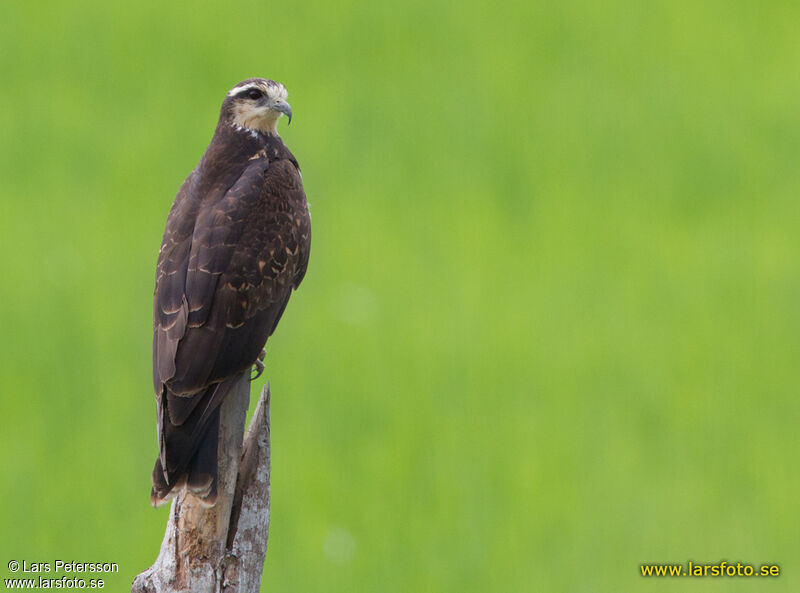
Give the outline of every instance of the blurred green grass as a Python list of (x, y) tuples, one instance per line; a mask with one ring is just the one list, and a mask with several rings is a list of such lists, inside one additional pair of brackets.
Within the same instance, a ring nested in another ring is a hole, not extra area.
[[(778, 562), (785, 573), (769, 586), (784, 591), (797, 589), (799, 357), (800, 353), (800, 215), (797, 5), (790, 2), (493, 2), (299, 2), (289, 4), (139, 3), (136, 7), (97, 2), (6, 4), (0, 30), (0, 176), (0, 303), (0, 446), (3, 462), (0, 559), (115, 561), (122, 567), (106, 588), (120, 591), (155, 558), (167, 515), (148, 506), (149, 474), (155, 454), (155, 426), (149, 367), (153, 269), (166, 214), (176, 189), (207, 146), (225, 90), (249, 75), (276, 78), (288, 86), (296, 122), (281, 133), (301, 163), (314, 221), (310, 271), (269, 346), (266, 375), (272, 383), (273, 502), (264, 591), (675, 591), (679, 583), (638, 577), (641, 562)], [(699, 579), (690, 585), (702, 591), (759, 590), (748, 579)]]

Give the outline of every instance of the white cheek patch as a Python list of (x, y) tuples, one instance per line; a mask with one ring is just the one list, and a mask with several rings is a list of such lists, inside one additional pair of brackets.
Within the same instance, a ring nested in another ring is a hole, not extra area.
[(234, 105), (233, 112), (233, 125), (245, 129), (258, 131), (266, 133), (275, 133), (277, 129), (277, 121), (280, 114), (263, 107), (248, 104)]

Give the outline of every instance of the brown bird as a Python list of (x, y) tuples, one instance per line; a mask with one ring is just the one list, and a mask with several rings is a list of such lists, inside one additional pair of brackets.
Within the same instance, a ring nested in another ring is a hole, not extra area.
[(217, 493), (217, 453), (220, 405), (241, 375), (256, 365), (260, 374), (265, 343), (275, 329), (291, 295), (306, 274), (310, 247), (310, 218), (297, 161), (276, 132), (280, 115), (292, 116), (284, 85), (271, 80), (252, 78), (239, 83), (227, 93), (212, 140), (198, 164), (180, 188), (169, 213), (157, 263), (154, 302), (153, 375), (157, 409), (159, 452), (152, 474), (151, 503), (156, 507), (174, 496), (183, 486), (209, 506), (215, 504)]

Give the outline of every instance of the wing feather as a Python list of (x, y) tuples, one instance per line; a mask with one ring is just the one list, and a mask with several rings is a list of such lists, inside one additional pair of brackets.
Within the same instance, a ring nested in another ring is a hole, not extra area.
[(154, 339), (156, 391), (165, 383), (176, 395), (190, 395), (210, 384), (237, 374), (252, 365), (277, 324), (292, 291), (303, 277), (308, 260), (309, 220), (297, 165), (287, 160), (269, 162), (265, 157), (251, 160), (241, 176), (216, 203), (203, 202), (196, 210), (196, 222), (188, 239), (184, 228), (172, 230), (169, 223), (160, 260), (156, 294), (157, 323)]

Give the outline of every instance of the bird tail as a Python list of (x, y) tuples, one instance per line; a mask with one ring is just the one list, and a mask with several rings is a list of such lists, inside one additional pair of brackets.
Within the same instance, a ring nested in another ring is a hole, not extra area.
[(159, 455), (155, 462), (152, 475), (151, 505), (158, 507), (176, 496), (185, 487), (206, 506), (214, 506), (217, 496), (217, 477), (220, 404), (239, 378), (238, 376), (210, 386), (203, 391), (187, 396), (178, 396), (165, 386), (158, 404)]

